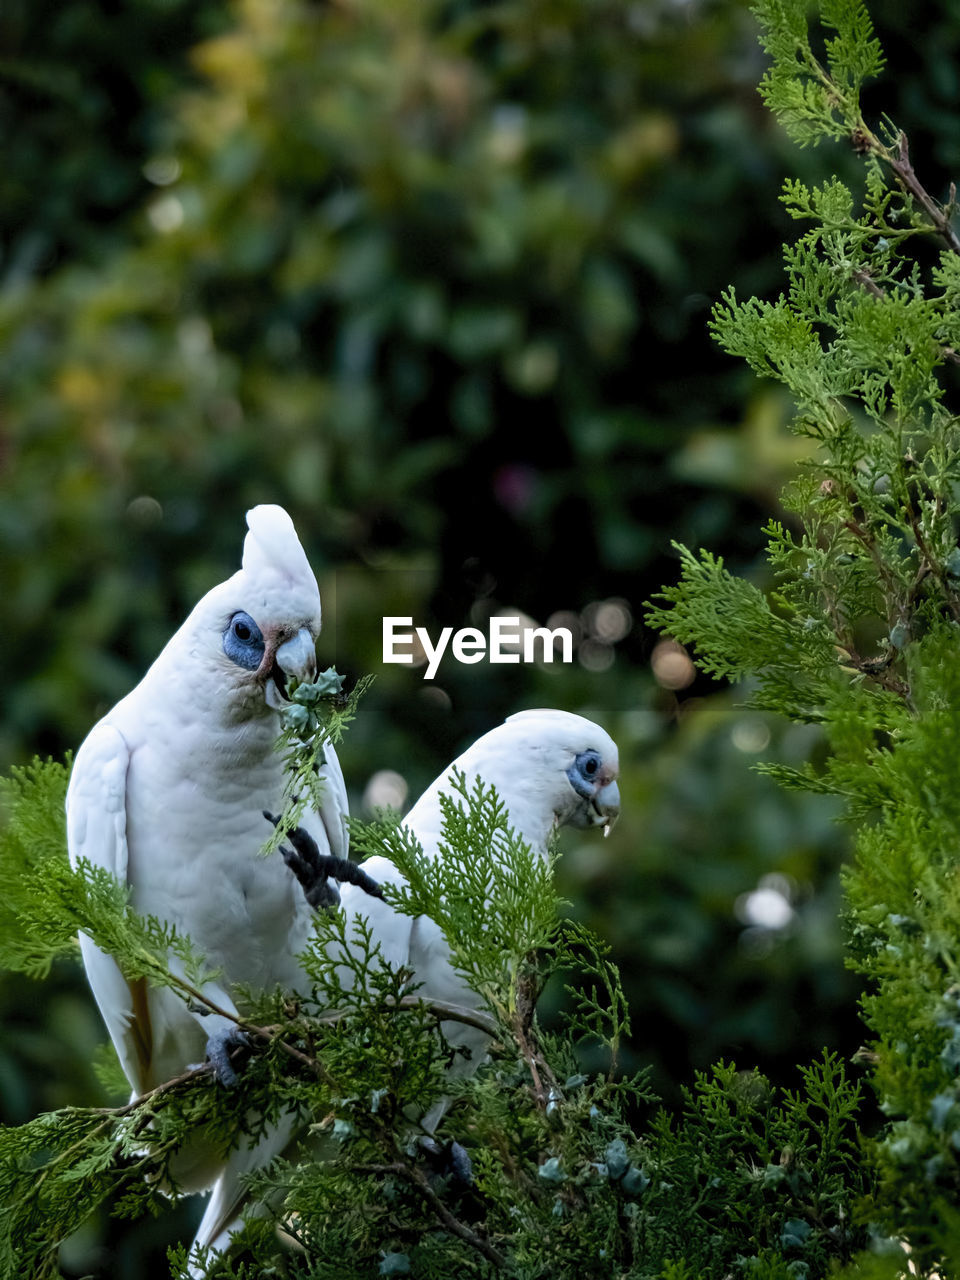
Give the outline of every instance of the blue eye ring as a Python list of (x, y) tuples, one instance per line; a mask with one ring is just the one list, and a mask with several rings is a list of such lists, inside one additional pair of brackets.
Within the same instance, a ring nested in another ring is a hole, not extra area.
[(578, 754), (567, 771), (567, 775), (570, 782), (577, 794), (586, 799), (592, 799), (596, 788), (596, 781), (600, 773), (603, 758), (597, 750), (589, 749)]
[(232, 662), (248, 670), (256, 670), (259, 666), (265, 650), (265, 645), (262, 633), (254, 620), (246, 612), (240, 611), (232, 616), (223, 634), (223, 651)]

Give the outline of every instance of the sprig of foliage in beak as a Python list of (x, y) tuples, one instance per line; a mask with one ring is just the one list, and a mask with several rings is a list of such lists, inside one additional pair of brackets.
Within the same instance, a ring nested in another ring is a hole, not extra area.
[(325, 747), (338, 745), (347, 725), (354, 719), (359, 702), (373, 680), (373, 676), (362, 676), (348, 694), (343, 691), (344, 677), (330, 666), (312, 682), (290, 683), (289, 704), (280, 711), (281, 731), (275, 746), (283, 761), (285, 778), (282, 808), (276, 825), (260, 851), (265, 855), (275, 852), (293, 829), (299, 826), (307, 809), (319, 810), (323, 800), (324, 779), (321, 772), (326, 763)]

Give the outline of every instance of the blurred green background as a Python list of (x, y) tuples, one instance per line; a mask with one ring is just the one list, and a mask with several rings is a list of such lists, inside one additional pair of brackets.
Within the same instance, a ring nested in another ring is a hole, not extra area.
[[(693, 1071), (722, 1055), (793, 1084), (793, 1066), (827, 1043), (850, 1055), (860, 1042), (855, 989), (840, 958), (837, 873), (847, 842), (828, 801), (782, 793), (750, 769), (759, 758), (806, 759), (818, 739), (742, 709), (743, 695), (696, 677), (688, 656), (643, 629), (642, 602), (676, 574), (670, 539), (711, 547), (737, 571), (762, 577), (760, 529), (801, 446), (784, 431), (790, 405), (711, 345), (705, 322), (722, 287), (770, 295), (780, 291), (780, 243), (793, 233), (775, 198), (786, 174), (813, 180), (852, 166), (843, 152), (796, 152), (763, 112), (754, 89), (764, 66), (747, 6), (728, 0), (244, 0), (7, 0), (0, 16), (0, 573), (5, 613), (1, 766), (76, 748), (96, 718), (133, 685), (198, 596), (237, 567), (247, 506), (270, 500), (290, 509), (321, 582), (328, 621), (322, 644), (343, 672), (380, 675), (341, 751), (355, 813), (385, 801), (405, 807), (461, 748), (517, 708), (553, 704), (598, 718), (621, 744), (624, 816), (610, 841), (566, 833), (561, 877), (573, 912), (608, 940), (623, 971), (635, 1017), (625, 1065), (649, 1064), (669, 1105)], [(79, 971), (65, 968), (43, 987), (0, 976), (0, 1119), (16, 1124), (46, 1107), (101, 1099), (89, 1060), (103, 1035)], [(875, 0), (871, 8), (892, 67), (869, 101), (909, 131), (916, 169), (939, 195), (960, 168), (956, 113), (960, 3), (901, 5)], [(380, 617), (401, 601), (425, 621), (458, 627), (500, 611), (573, 621), (580, 641), (572, 667), (442, 666), (436, 681), (380, 662)], [(96, 1222), (64, 1250), (64, 1275), (159, 1275), (165, 1242), (187, 1234), (191, 1204), (146, 1227)]]

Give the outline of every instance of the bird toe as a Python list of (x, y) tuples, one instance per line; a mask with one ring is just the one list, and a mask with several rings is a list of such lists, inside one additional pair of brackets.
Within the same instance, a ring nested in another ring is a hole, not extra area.
[(216, 1032), (208, 1038), (206, 1049), (206, 1060), (212, 1066), (216, 1079), (224, 1088), (232, 1088), (239, 1082), (239, 1076), (234, 1068), (231, 1057), (234, 1050), (250, 1046), (250, 1036), (237, 1028), (232, 1028), (222, 1031)]

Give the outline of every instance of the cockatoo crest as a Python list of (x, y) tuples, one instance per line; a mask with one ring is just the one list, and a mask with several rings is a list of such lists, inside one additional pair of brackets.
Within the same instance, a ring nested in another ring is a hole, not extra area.
[(310, 593), (316, 592), (316, 580), (288, 513), (278, 505), (262, 504), (249, 510), (246, 517), (248, 529), (244, 542), (241, 570), (254, 582), (276, 575)]
[(248, 531), (244, 541), (241, 570), (229, 582), (244, 592), (244, 606), (256, 619), (258, 610), (269, 619), (281, 608), (288, 617), (299, 612), (298, 622), (308, 627), (316, 634), (320, 630), (321, 612), (319, 591), (315, 577), (288, 513), (276, 504), (257, 505), (246, 513)]

